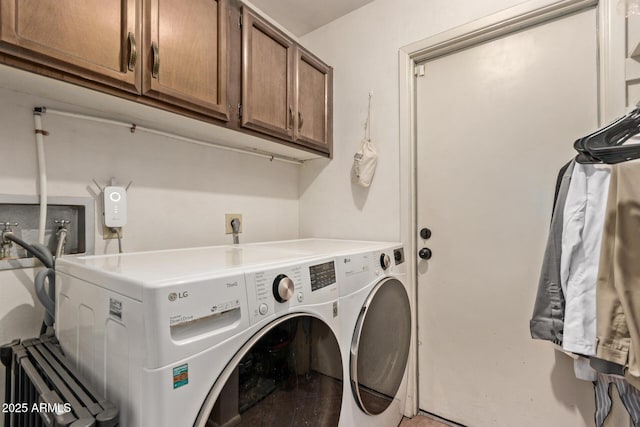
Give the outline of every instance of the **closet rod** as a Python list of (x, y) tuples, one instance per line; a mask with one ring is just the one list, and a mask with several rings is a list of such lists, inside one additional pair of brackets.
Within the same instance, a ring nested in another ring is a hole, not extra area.
[(74, 118), (128, 128), (133, 132), (138, 131), (142, 131), (148, 133), (207, 147), (251, 155), (259, 157), (298, 165), (302, 165), (304, 161), (285, 156), (274, 155), (258, 150), (236, 148), (216, 143), (181, 136), (176, 134), (142, 126), (131, 123), (82, 114), (53, 109), (43, 106), (41, 107), (36, 107), (36, 111), (44, 113)]

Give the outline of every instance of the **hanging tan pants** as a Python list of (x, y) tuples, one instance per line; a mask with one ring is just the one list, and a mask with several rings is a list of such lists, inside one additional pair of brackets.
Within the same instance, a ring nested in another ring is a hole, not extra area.
[(597, 357), (628, 367), (626, 375), (630, 382), (636, 386), (640, 385), (640, 365), (638, 359), (640, 353), (640, 161), (633, 161), (615, 165), (612, 169), (603, 235), (596, 292), (597, 322)]

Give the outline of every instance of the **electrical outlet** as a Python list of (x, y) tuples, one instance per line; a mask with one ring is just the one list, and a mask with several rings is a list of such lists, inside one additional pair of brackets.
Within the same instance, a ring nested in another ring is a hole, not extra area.
[(242, 214), (225, 214), (225, 228), (226, 234), (232, 234), (233, 230), (231, 224), (232, 219), (237, 218), (238, 218), (240, 222), (239, 233), (242, 233), (243, 229), (243, 225)]
[[(116, 239), (119, 237), (116, 233), (110, 231), (111, 228), (103, 225), (103, 240)], [(121, 227), (117, 227), (119, 230), (121, 239), (123, 236), (123, 228)]]

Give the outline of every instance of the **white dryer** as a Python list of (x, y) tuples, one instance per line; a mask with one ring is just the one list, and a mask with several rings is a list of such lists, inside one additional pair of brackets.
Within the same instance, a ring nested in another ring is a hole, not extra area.
[(269, 246), (274, 250), (290, 250), (316, 256), (334, 256), (337, 264), (341, 334), (340, 341), (345, 372), (344, 395), (340, 427), (396, 427), (401, 421), (405, 407), (407, 380), (406, 375), (411, 340), (412, 322), (410, 301), (405, 283), (406, 275), (402, 245), (397, 243), (353, 241), (326, 239), (304, 239), (299, 240), (265, 243), (256, 246)]
[(333, 257), (296, 255), (295, 251), (253, 247), (222, 246), (215, 247), (100, 256), (65, 257), (57, 262), (57, 305), (56, 334), (65, 352), (93, 386), (119, 407), (122, 427), (238, 426), (310, 425), (338, 426), (343, 405), (343, 358), (339, 345), (341, 325), (337, 316), (338, 295), (336, 262)]

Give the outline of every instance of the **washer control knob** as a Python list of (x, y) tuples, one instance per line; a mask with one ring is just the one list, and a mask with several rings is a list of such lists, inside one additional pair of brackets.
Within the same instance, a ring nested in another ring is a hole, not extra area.
[(387, 270), (390, 267), (391, 263), (391, 259), (388, 254), (384, 253), (380, 255), (380, 264), (383, 270)]
[(294, 282), (290, 278), (283, 274), (279, 274), (275, 279), (273, 283), (273, 294), (276, 300), (281, 303), (288, 301), (293, 295), (295, 290)]
[(260, 315), (264, 315), (268, 312), (268, 308), (267, 304), (264, 303), (260, 304), (258, 311), (259, 310)]

